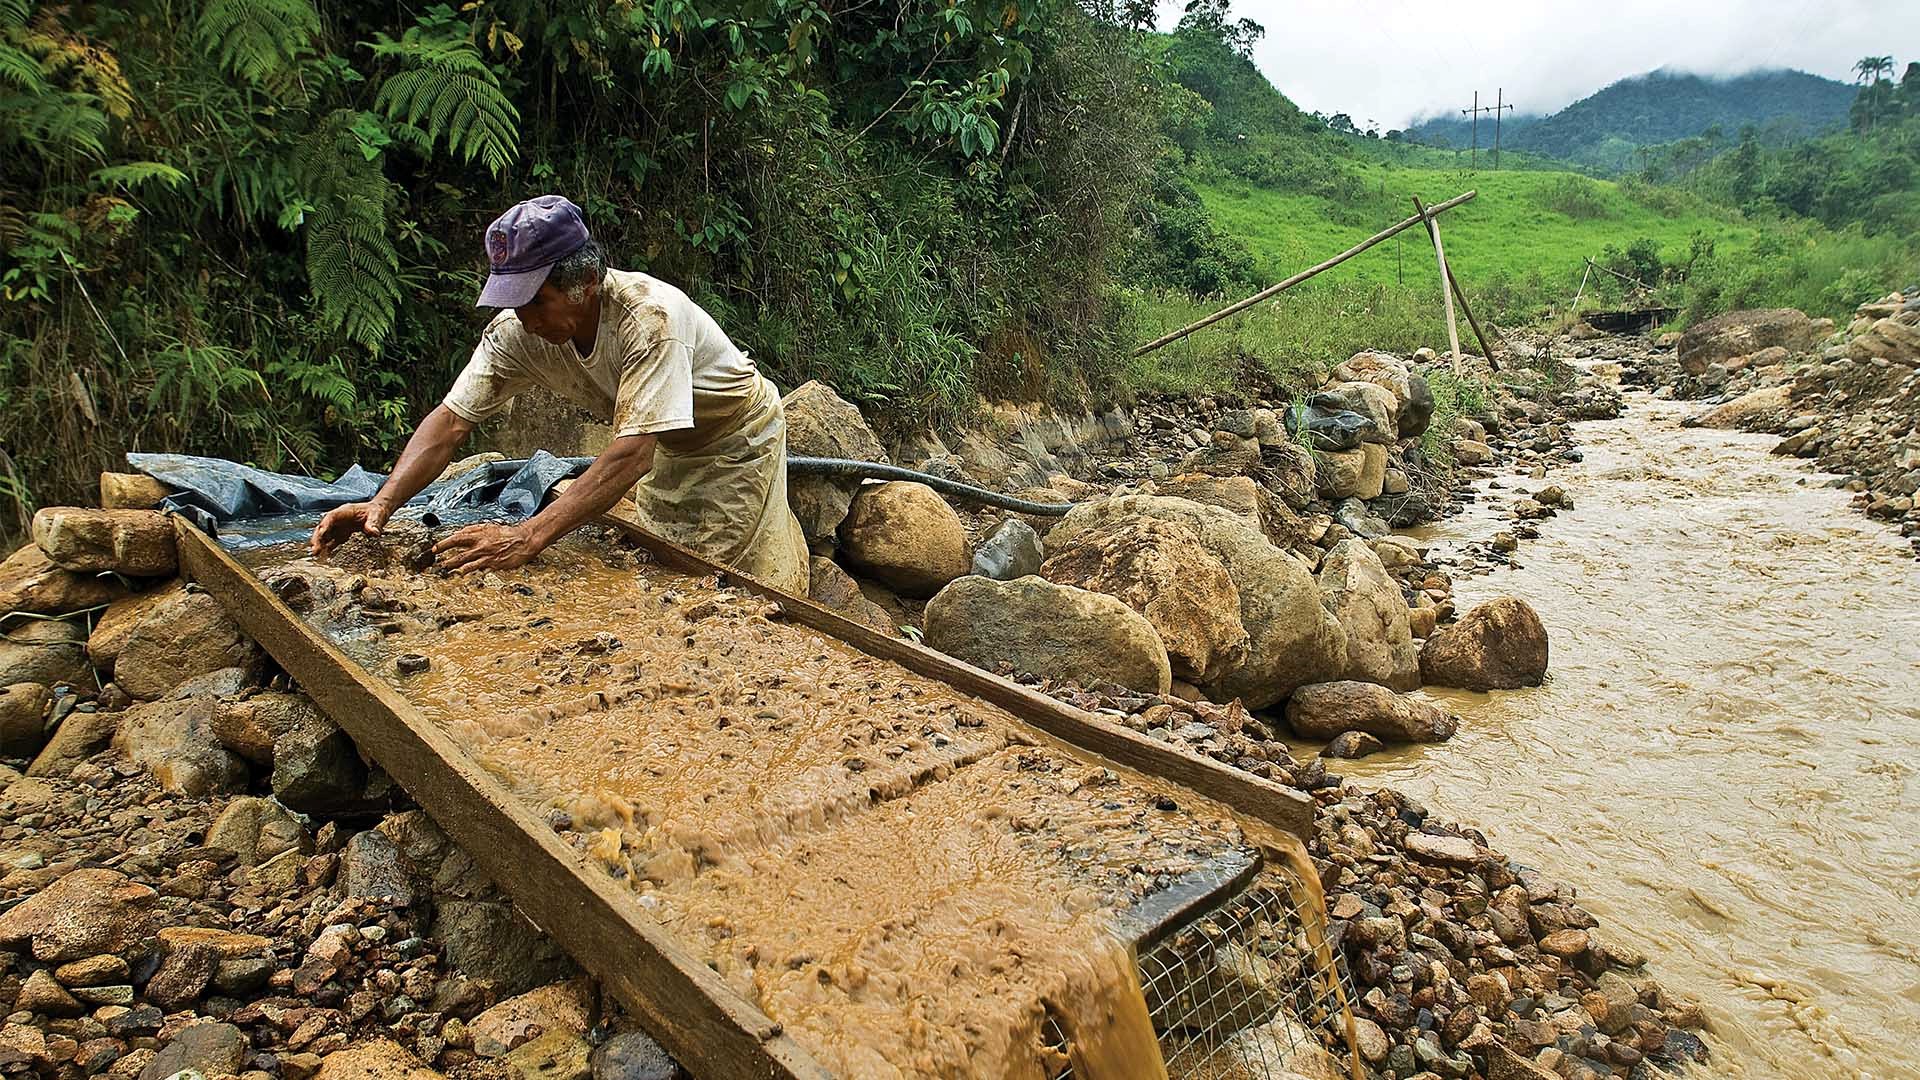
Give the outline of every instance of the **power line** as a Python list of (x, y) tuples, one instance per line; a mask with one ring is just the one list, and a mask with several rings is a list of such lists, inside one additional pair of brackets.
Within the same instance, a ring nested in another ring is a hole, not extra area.
[(1495, 144), (1493, 153), (1494, 169), (1499, 170), (1501, 114), (1514, 108), (1511, 103), (1503, 103), (1503, 88), (1497, 88), (1496, 106), (1484, 107), (1479, 105), (1479, 92), (1475, 90), (1472, 108), (1461, 110), (1462, 114), (1470, 115), (1472, 119), (1472, 149), (1470, 155), (1470, 168), (1477, 168), (1477, 127), (1480, 113), (1492, 113), (1494, 118), (1495, 134)]

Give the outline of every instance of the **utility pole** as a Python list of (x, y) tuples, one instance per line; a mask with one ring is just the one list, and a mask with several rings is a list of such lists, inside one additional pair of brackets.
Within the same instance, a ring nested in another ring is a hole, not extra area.
[(1497, 90), (1497, 105), (1490, 107), (1479, 106), (1479, 93), (1475, 90), (1473, 106), (1460, 112), (1472, 116), (1472, 150), (1470, 154), (1470, 168), (1477, 169), (1477, 124), (1479, 115), (1483, 113), (1492, 113), (1494, 117), (1496, 141), (1493, 155), (1494, 167), (1498, 171), (1499, 163), (1500, 137), (1500, 115), (1503, 111), (1512, 110), (1514, 106), (1503, 102), (1503, 87)]
[(1501, 144), (1500, 140), (1501, 120), (1501, 112), (1515, 108), (1510, 104), (1503, 103), (1503, 88), (1497, 88), (1496, 106), (1494, 108), (1495, 130), (1494, 167), (1495, 171), (1499, 170)]

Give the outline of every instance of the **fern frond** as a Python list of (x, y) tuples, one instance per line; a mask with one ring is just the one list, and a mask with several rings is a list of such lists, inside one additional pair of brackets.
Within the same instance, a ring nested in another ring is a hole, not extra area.
[(69, 92), (52, 92), (44, 94), (19, 94), (0, 97), (0, 143), (17, 140), (49, 157), (76, 154), (98, 158), (104, 155), (104, 142), (109, 119), (95, 104), (92, 95)]
[(46, 93), (48, 88), (39, 61), (31, 55), (0, 40), (0, 81), (27, 93), (37, 94)]
[(497, 74), (470, 42), (463, 38), (429, 37), (417, 26), (396, 40), (381, 33), (371, 47), (376, 56), (402, 60), (403, 68), (382, 82), (374, 104), (389, 120), (424, 131), (428, 147), (444, 138), (448, 151), (468, 162), (477, 158), (496, 176), (517, 158), (519, 113), (500, 85)]
[(264, 86), (293, 72), (296, 62), (323, 30), (321, 19), (310, 0), (207, 0), (194, 31), (199, 44), (215, 54), (222, 65), (250, 82)]
[(158, 162), (140, 161), (106, 167), (95, 171), (90, 177), (96, 185), (115, 185), (131, 188), (156, 180), (175, 190), (188, 180), (188, 175), (174, 167)]
[(31, 18), (33, 4), (33, 0), (0, 0), (0, 27), (24, 27)]
[(31, 28), (18, 36), (18, 47), (39, 59), (43, 76), (89, 96), (110, 116), (125, 120), (133, 115), (134, 93), (120, 67), (117, 56), (107, 48), (73, 33), (63, 22), (51, 15), (43, 15)]

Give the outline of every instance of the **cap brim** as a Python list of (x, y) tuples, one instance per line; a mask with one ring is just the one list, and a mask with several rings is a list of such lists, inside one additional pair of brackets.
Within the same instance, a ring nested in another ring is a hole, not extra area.
[(476, 303), (476, 307), (517, 308), (530, 303), (551, 272), (553, 263), (533, 269), (519, 272), (495, 272), (490, 274)]

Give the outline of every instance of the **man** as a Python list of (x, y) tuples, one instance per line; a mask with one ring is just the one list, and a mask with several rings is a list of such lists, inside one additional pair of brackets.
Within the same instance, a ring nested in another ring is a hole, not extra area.
[(476, 306), (501, 308), (448, 394), (414, 432), (386, 482), (371, 501), (334, 508), (316, 527), (309, 545), (321, 557), (356, 532), (379, 535), (392, 512), (437, 478), (474, 427), (503, 411), (520, 391), (541, 385), (611, 422), (613, 439), (581, 477), (537, 515), (517, 525), (479, 524), (456, 531), (434, 547), (441, 567), (461, 571), (517, 568), (581, 524), (597, 519), (632, 488), (643, 525), (716, 561), (792, 591), (807, 592), (807, 553), (804, 536), (786, 501), (786, 422), (777, 390), (710, 317), (679, 289), (644, 274), (608, 269), (575, 204), (550, 194), (517, 204), (490, 225), (485, 238), (490, 274)]

